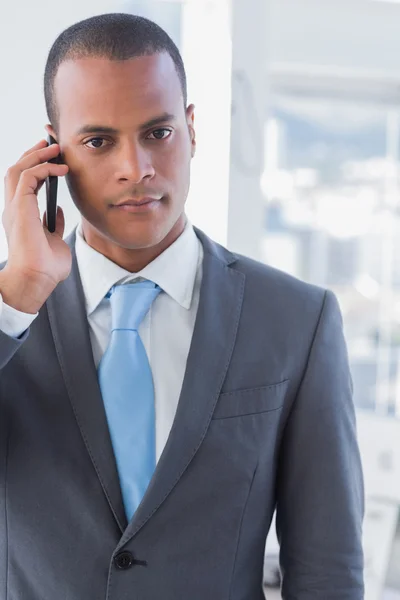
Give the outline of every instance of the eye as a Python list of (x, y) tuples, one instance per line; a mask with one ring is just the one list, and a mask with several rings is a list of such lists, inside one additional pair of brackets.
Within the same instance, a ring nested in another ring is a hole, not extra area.
[[(95, 137), (93, 138), (92, 138), (86, 142), (85, 143), (86, 146), (93, 149), (99, 149), (104, 147), (106, 145), (102, 143), (108, 141), (101, 137)], [(87, 146), (90, 144), (92, 144), (91, 146)]]
[[(155, 130), (149, 135), (150, 139), (162, 140), (167, 138), (172, 132), (172, 130), (167, 128), (161, 128), (156, 130)], [(152, 139), (151, 136), (155, 136)]]

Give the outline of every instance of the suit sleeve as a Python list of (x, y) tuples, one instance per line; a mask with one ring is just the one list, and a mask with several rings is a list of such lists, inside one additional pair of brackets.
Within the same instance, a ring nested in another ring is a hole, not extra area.
[(0, 370), (4, 367), (14, 355), (27, 338), (29, 334), (29, 327), (39, 313), (34, 315), (20, 312), (9, 306), (4, 303), (0, 293)]
[(282, 596), (284, 600), (362, 600), (364, 596), (363, 573), (362, 528), (364, 509), (364, 492), (362, 471), (357, 439), (351, 380), (341, 314), (336, 297), (328, 290), (325, 297), (305, 371), (283, 433), (277, 478), (277, 532), (281, 550), (280, 559), (283, 579)]

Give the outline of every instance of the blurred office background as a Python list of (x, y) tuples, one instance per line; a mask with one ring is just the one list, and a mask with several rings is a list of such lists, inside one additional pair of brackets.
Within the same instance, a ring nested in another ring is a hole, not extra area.
[[(218, 241), (235, 250), (267, 262), (298, 277), (333, 290), (338, 296), (342, 309), (354, 383), (360, 441), (366, 480), (367, 509), (364, 530), (367, 600), (395, 600), (400, 598), (400, 255), (399, 168), (400, 118), (400, 3), (381, 0), (189, 0), (175, 1), (71, 0), (67, 3), (17, 1), (0, 4), (0, 68), (2, 84), (0, 98), (0, 175), (44, 134), (45, 114), (42, 93), (43, 68), (50, 45), (61, 30), (76, 21), (101, 12), (131, 12), (150, 17), (164, 27), (180, 47), (187, 67), (190, 102), (195, 103), (198, 150), (193, 167), (188, 213), (192, 221)], [(278, 598), (277, 543), (272, 530), (267, 546), (265, 584), (268, 599)], [(68, 232), (79, 218), (65, 187), (61, 184), (60, 201), (66, 214)], [(4, 232), (0, 236), (0, 259), (8, 256)]]

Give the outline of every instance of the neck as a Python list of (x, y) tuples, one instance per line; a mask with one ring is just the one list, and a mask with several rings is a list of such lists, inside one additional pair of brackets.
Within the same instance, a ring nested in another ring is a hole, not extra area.
[(86, 220), (82, 217), (82, 229), (84, 238), (87, 244), (113, 262), (125, 270), (131, 273), (136, 273), (140, 271), (154, 260), (176, 241), (183, 231), (187, 222), (186, 215), (182, 214), (168, 234), (159, 242), (153, 246), (142, 248), (126, 248), (119, 245), (102, 235)]

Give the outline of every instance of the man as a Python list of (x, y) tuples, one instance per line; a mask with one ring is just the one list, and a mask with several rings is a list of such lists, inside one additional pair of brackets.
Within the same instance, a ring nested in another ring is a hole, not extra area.
[[(190, 224), (184, 215), (191, 161), (195, 151), (194, 106), (187, 106), (184, 68), (177, 48), (161, 28), (143, 18), (119, 14), (100, 16), (78, 23), (61, 34), (50, 51), (45, 72), (45, 96), (50, 123), (46, 129), (59, 143), (49, 147), (42, 140), (8, 170), (3, 221), (9, 248), (9, 259), (0, 274), (0, 289), (3, 301), (0, 323), (1, 408), (0, 431), (0, 599), (27, 600), (155, 600), (261, 600), (264, 542), (276, 507), (284, 597), (289, 600), (361, 600), (363, 596), (361, 534), (363, 491), (348, 364), (340, 313), (334, 295), (222, 248)], [(76, 231), (63, 241), (64, 219), (59, 208), (56, 232), (50, 234), (38, 211), (37, 191), (47, 176), (66, 176), (71, 196), (83, 218)], [(61, 152), (63, 165), (47, 162)]]

